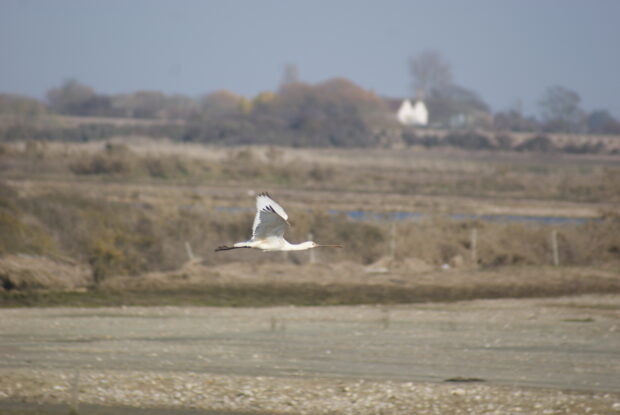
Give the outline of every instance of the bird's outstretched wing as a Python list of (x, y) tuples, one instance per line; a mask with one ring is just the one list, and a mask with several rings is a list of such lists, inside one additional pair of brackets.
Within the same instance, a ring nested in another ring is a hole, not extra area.
[(266, 193), (259, 193), (256, 198), (256, 202), (257, 212), (253, 224), (253, 228), (252, 239), (263, 239), (269, 237), (283, 237), (285, 231), (288, 225), (288, 216), (282, 207), (276, 202)]

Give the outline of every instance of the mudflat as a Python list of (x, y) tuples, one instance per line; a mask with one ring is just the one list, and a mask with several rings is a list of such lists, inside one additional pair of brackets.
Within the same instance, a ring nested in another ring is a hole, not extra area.
[(240, 308), (194, 307), (48, 308), (0, 309), (0, 409), (8, 413), (25, 413), (61, 405), (80, 404), (86, 413), (99, 405), (110, 408), (167, 408), (172, 414), (191, 409), (301, 414), (320, 413), (437, 413), (450, 414), (485, 411), (489, 413), (620, 413), (620, 295), (585, 295), (572, 297), (488, 300), (385, 306), (290, 307)]

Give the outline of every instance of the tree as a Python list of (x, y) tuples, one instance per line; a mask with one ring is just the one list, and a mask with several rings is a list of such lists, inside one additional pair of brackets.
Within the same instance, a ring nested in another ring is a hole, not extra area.
[(192, 98), (180, 94), (177, 94), (170, 96), (165, 97), (164, 113), (166, 119), (189, 119), (196, 115), (198, 111), (198, 103)]
[(432, 94), (425, 101), (429, 111), (429, 116), (432, 123), (455, 128), (465, 127), (484, 126), (491, 123), (490, 115), (488, 113), (488, 105), (473, 91), (455, 84), (449, 84), (439, 89), (434, 89)]
[(452, 79), (452, 71), (450, 63), (438, 52), (434, 50), (427, 50), (410, 59), (409, 64), (410, 73), (412, 77), (412, 85), (417, 98), (423, 98), (428, 108), (430, 121), (434, 125), (468, 127), (487, 125), (491, 123), (491, 118), (488, 112), (488, 105), (473, 91), (454, 83)]
[[(384, 140), (383, 130), (389, 130), (395, 123), (384, 100), (376, 95), (345, 79), (331, 79), (313, 86), (302, 82), (294, 82), (281, 86), (277, 94), (261, 93), (250, 102), (225, 90), (208, 95), (203, 101), (203, 116), (191, 121), (182, 140), (231, 144), (264, 144), (321, 147), (333, 146), (348, 147), (366, 147), (376, 145)], [(249, 108), (242, 110), (244, 102), (249, 102)]]
[(69, 79), (62, 84), (59, 88), (50, 89), (47, 93), (47, 98), (51, 108), (55, 111), (62, 114), (83, 115), (89, 115), (89, 107), (92, 107), (92, 103), (97, 100), (97, 96), (93, 88), (80, 83), (74, 79)]
[(571, 132), (575, 131), (579, 124), (582, 117), (582, 111), (579, 106), (581, 99), (577, 92), (558, 85), (547, 88), (539, 102), (542, 111), (542, 115), (547, 124), (546, 129), (552, 131), (554, 130), (566, 132)]
[(365, 90), (348, 80), (341, 78), (336, 78), (314, 85), (299, 83), (289, 84), (282, 87), (274, 104), (271, 108), (272, 116), (283, 121), (293, 133), (294, 140), (300, 145), (323, 146), (370, 146), (376, 144), (378, 138), (374, 131), (382, 127), (386, 127), (390, 120), (388, 109), (384, 101), (375, 94)]
[(42, 115), (46, 113), (46, 109), (43, 103), (36, 99), (18, 95), (2, 93), (0, 93), (0, 116), (9, 116), (23, 118), (33, 118)]
[(281, 83), (281, 87), (288, 84), (295, 83), (299, 82), (299, 73), (297, 65), (293, 63), (289, 63), (285, 65), (283, 73)]
[(604, 110), (596, 110), (591, 113), (588, 117), (587, 121), (588, 127), (588, 132), (592, 133), (601, 134), (620, 134), (620, 122), (611, 115), (608, 111)]
[(207, 95), (202, 98), (200, 104), (203, 113), (212, 116), (221, 116), (225, 115), (238, 114), (241, 110), (243, 99), (244, 98), (228, 90), (218, 90)]
[(536, 131), (539, 129), (539, 124), (535, 118), (531, 117), (524, 117), (520, 111), (515, 110), (511, 110), (506, 112), (498, 112), (494, 114), (493, 125), (497, 130), (506, 130), (519, 132)]
[(435, 91), (440, 91), (452, 83), (452, 72), (450, 64), (446, 61), (440, 53), (434, 50), (427, 50), (410, 59), (409, 63), (409, 67), (413, 82), (413, 91), (415, 95), (419, 95), (428, 96)]

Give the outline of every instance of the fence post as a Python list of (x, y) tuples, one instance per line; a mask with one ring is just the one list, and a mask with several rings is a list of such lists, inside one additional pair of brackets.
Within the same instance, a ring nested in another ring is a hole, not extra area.
[(388, 329), (390, 324), (390, 310), (387, 308), (383, 308), (382, 311), (382, 316), (381, 321), (383, 330), (384, 329)]
[(556, 230), (552, 230), (551, 235), (551, 241), (553, 253), (553, 260), (554, 266), (559, 266), (559, 258), (558, 247), (557, 236), (557, 232)]
[(477, 230), (475, 227), (471, 232), (471, 261), (473, 266), (476, 267), (477, 265)]
[(270, 330), (271, 332), (275, 332), (277, 329), (277, 321), (276, 317), (272, 316), (271, 315), (270, 322)]
[[(308, 250), (309, 254), (309, 260), (310, 264), (312, 264), (316, 263), (316, 250), (314, 249), (310, 249)], [(313, 235), (314, 234), (310, 233), (308, 235), (308, 240), (311, 241), (313, 240)]]
[(390, 258), (395, 261), (396, 243), (396, 224), (394, 219), (391, 223), (390, 245)]
[(190, 244), (188, 241), (185, 241), (185, 245), (186, 251), (190, 261), (194, 259), (194, 255)]
[(70, 409), (69, 413), (73, 415), (73, 414), (77, 415), (79, 410), (79, 400), (80, 378), (80, 369), (78, 368), (74, 371), (74, 376), (71, 383), (71, 392), (70, 405)]

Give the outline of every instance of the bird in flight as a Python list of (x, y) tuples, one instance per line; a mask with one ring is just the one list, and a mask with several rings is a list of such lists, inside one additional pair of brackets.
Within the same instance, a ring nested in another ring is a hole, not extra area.
[(340, 245), (328, 245), (318, 244), (312, 241), (308, 241), (297, 244), (292, 244), (284, 239), (284, 234), (289, 225), (288, 216), (282, 207), (276, 202), (266, 193), (259, 193), (256, 198), (256, 206), (257, 210), (252, 229), (252, 236), (250, 240), (236, 243), (232, 246), (221, 246), (215, 249), (216, 252), (220, 251), (244, 248), (256, 248), (265, 251), (291, 251), (304, 250), (319, 247), (343, 247)]

